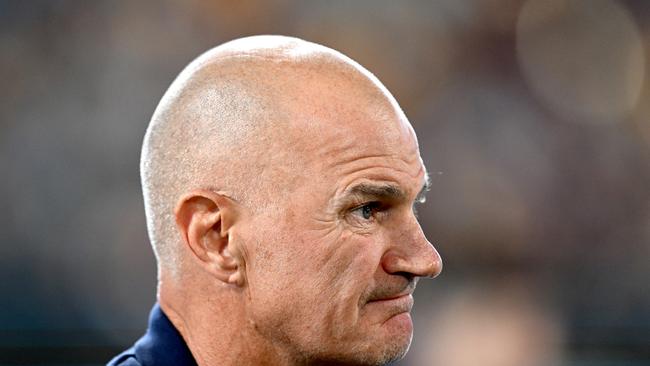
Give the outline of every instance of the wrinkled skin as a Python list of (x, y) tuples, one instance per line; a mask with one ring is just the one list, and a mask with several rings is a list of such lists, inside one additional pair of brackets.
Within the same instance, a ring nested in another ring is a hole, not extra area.
[[(293, 178), (291, 193), (287, 199), (255, 216), (248, 239), (258, 244), (251, 248), (248, 270), (250, 313), (260, 332), (270, 339), (276, 339), (305, 361), (328, 360), (335, 364), (382, 364), (400, 357), (408, 350), (412, 335), (412, 325), (409, 312), (413, 303), (411, 294), (419, 276), (433, 277), (440, 272), (440, 258), (423, 234), (411, 208), (426, 179), (415, 136), (403, 114), (367, 80), (358, 85), (342, 80), (314, 77), (296, 96), (301, 106), (318, 106), (314, 108), (295, 108), (292, 121), (313, 120), (310, 129), (296, 129), (287, 140), (285, 149), (300, 152), (300, 169)], [(349, 191), (359, 184), (382, 187), (388, 184), (401, 190), (403, 194), (395, 197), (374, 197)], [(398, 299), (380, 301), (401, 295)]]
[[(441, 258), (423, 234), (413, 209), (428, 180), (413, 128), (391, 95), (379, 82), (357, 64), (339, 54), (302, 41), (291, 40), (288, 48), (265, 48), (261, 56), (239, 58), (238, 50), (212, 54), (215, 59), (228, 57), (227, 67), (217, 61), (196, 72), (201, 79), (212, 73), (228, 73), (228, 78), (241, 79), (267, 93), (272, 109), (261, 114), (270, 116), (265, 128), (229, 154), (240, 158), (214, 164), (208, 178), (252, 172), (252, 177), (234, 179), (242, 186), (217, 191), (200, 186), (183, 194), (175, 210), (177, 226), (183, 240), (179, 253), (182, 270), (176, 276), (160, 265), (159, 298), (163, 309), (180, 332), (200, 365), (380, 365), (402, 357), (410, 346), (413, 330), (410, 314), (416, 282), (421, 277), (435, 277), (442, 269)], [(247, 201), (228, 196), (247, 188)], [(209, 145), (215, 152), (222, 145)]]

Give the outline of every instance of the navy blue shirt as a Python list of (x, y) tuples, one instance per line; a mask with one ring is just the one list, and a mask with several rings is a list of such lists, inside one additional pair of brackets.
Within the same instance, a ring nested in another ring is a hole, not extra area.
[(197, 366), (196, 362), (180, 334), (160, 308), (159, 304), (156, 303), (150, 313), (148, 329), (145, 335), (141, 338), (130, 348), (114, 358), (106, 366)]

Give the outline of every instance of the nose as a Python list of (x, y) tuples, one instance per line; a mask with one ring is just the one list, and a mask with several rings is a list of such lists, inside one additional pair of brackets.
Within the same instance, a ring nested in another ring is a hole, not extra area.
[(432, 244), (428, 241), (416, 219), (414, 217), (410, 227), (397, 234), (389, 250), (387, 250), (382, 258), (382, 265), (385, 271), (390, 274), (407, 273), (413, 276), (434, 278), (440, 274), (443, 266), (441, 257)]

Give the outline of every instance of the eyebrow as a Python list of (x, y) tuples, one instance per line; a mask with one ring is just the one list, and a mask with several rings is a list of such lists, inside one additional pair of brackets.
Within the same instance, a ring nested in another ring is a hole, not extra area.
[[(356, 196), (365, 198), (378, 199), (397, 201), (406, 201), (408, 196), (404, 190), (397, 185), (388, 183), (377, 184), (373, 183), (360, 183), (348, 189), (345, 195), (348, 196)], [(426, 193), (431, 188), (430, 180), (427, 173), (422, 187), (416, 197), (416, 202), (424, 202)]]
[(403, 200), (406, 198), (406, 194), (399, 186), (392, 184), (383, 184), (361, 183), (350, 188), (347, 193), (353, 196), (358, 196), (392, 200)]

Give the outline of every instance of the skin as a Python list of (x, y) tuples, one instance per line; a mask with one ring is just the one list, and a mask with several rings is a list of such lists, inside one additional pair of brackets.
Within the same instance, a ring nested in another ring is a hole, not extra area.
[[(256, 166), (259, 188), (245, 201), (233, 196), (248, 183), (241, 180), (241, 187), (221, 187), (217, 184), (189, 187), (178, 199), (174, 213), (181, 239), (177, 253), (182, 264), (179, 276), (160, 266), (159, 300), (165, 313), (179, 330), (200, 365), (379, 365), (402, 357), (410, 345), (413, 329), (410, 313), (416, 283), (420, 277), (435, 277), (442, 269), (441, 258), (423, 234), (413, 210), (428, 182), (414, 131), (394, 99), (378, 81), (356, 63), (331, 50), (291, 38), (291, 46), (300, 56), (288, 55), (283, 47), (265, 49), (264, 57), (242, 67), (228, 68), (228, 76), (247, 79), (257, 67), (275, 76), (258, 81), (273, 102), (272, 116), (280, 116), (260, 130), (266, 144), (252, 138), (239, 153), (243, 159), (209, 172), (212, 176), (229, 175)], [(204, 77), (214, 69), (223, 73), (223, 65), (194, 71)], [(231, 57), (233, 50), (209, 56), (217, 60)]]

